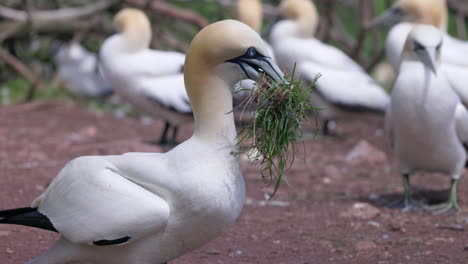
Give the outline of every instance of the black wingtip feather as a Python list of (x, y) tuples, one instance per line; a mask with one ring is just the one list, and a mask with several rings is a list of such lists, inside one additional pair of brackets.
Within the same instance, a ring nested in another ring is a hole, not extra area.
[(13, 224), (34, 227), (51, 231), (58, 232), (50, 221), (46, 216), (41, 213), (37, 211), (37, 208), (25, 207), (27, 208), (19, 208), (0, 211), (0, 224)]

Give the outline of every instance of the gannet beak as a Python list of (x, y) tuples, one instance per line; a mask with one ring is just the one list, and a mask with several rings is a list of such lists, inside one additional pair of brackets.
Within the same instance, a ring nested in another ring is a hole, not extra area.
[(437, 75), (437, 51), (434, 47), (434, 49), (425, 49), (416, 51), (416, 53), (423, 63), (428, 67), (429, 67), (434, 74)]
[(396, 6), (391, 8), (386, 11), (381, 15), (375, 18), (366, 28), (370, 29), (384, 25), (385, 26), (391, 26), (401, 21), (405, 20), (405, 19), (407, 15), (405, 11), (401, 8)]
[(259, 53), (253, 48), (249, 48), (245, 54), (236, 58), (226, 61), (227, 62), (238, 64), (244, 72), (248, 78), (254, 80), (258, 79), (261, 74), (265, 74), (272, 79), (277, 82), (283, 81), (284, 74), (275, 63), (272, 58), (263, 55)]

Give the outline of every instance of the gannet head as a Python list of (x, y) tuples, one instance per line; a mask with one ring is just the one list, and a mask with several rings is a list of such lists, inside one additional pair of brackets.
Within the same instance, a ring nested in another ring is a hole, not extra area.
[(123, 37), (124, 38), (127, 50), (131, 51), (135, 51), (143, 49), (148, 48), (151, 40), (151, 25), (147, 17), (144, 12), (138, 9), (132, 8), (125, 8), (120, 11), (115, 15), (114, 20), (114, 25), (119, 33), (120, 32)]
[(226, 20), (214, 23), (202, 29), (193, 39), (188, 52), (184, 69), (186, 86), (189, 96), (191, 92), (188, 86), (203, 86), (199, 83), (203, 77), (220, 78), (232, 88), (235, 83), (243, 79), (257, 79), (261, 74), (265, 74), (278, 82), (283, 79), (283, 74), (273, 60), (264, 42), (258, 34), (252, 29), (246, 25), (236, 20)]
[(256, 32), (260, 32), (263, 18), (262, 5), (261, 0), (238, 0), (237, 5), (236, 11), (238, 20), (246, 24), (256, 31)]
[(406, 43), (405, 48), (403, 52), (409, 54), (415, 54), (418, 59), (427, 67), (436, 74), (438, 66), (440, 62), (441, 49), (443, 40), (443, 37), (441, 31), (435, 27), (430, 25), (417, 25), (409, 34)]
[(439, 28), (442, 30), (446, 31), (448, 20), (447, 7), (446, 0), (398, 0), (393, 6), (377, 18), (376, 17), (369, 27), (374, 27), (382, 25), (392, 26), (393, 25), (400, 22), (408, 22), (420, 24), (429, 24)]
[(309, 37), (313, 35), (316, 31), (318, 24), (319, 18), (316, 6), (311, 0), (283, 0), (280, 5), (280, 14), (287, 19), (294, 21), (300, 25), (299, 32), (296, 33), (302, 37)]

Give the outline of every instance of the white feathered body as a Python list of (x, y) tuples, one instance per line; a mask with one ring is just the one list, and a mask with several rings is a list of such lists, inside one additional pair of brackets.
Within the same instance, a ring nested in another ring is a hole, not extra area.
[(76, 42), (61, 48), (56, 57), (58, 68), (59, 77), (65, 82), (67, 88), (69, 88), (71, 92), (77, 95), (85, 97), (98, 97), (110, 93), (112, 90), (109, 83), (104, 78), (99, 70), (98, 60), (96, 55), (88, 51)]
[(460, 175), (466, 160), (466, 153), (462, 143), (468, 134), (466, 128), (468, 124), (468, 115), (465, 108), (461, 105), (457, 96), (450, 87), (449, 83), (443, 73), (435, 75), (419, 61), (403, 61), (391, 98), (391, 104), (387, 112), (386, 121), (387, 130), (390, 135), (395, 154), (399, 162), (402, 173), (409, 173), (420, 170), (441, 172), (453, 175)]
[(182, 73), (185, 57), (185, 55), (175, 52), (166, 52), (146, 49), (139, 51), (129, 53), (123, 52), (119, 49), (119, 40), (117, 35), (109, 39), (103, 44), (100, 54), (105, 75), (111, 83), (115, 90), (122, 98), (130, 103), (140, 110), (156, 118), (160, 118), (166, 120), (174, 125), (178, 125), (188, 122), (193, 119), (191, 112), (192, 112), (188, 97), (185, 89), (183, 73)]
[[(231, 144), (210, 145), (194, 137), (165, 154), (129, 153), (119, 156), (97, 156), (81, 157), (70, 162), (60, 173), (45, 192), (33, 203), (33, 207), (38, 207), (40, 212), (47, 215), (56, 228), (63, 236), (52, 249), (54, 254), (45, 254), (30, 263), (36, 264), (61, 264), (74, 259), (84, 260), (93, 259), (92, 264), (147, 264), (164, 263), (201, 246), (222, 232), (237, 219), (243, 206), (245, 195), (245, 186), (237, 158), (231, 154), (235, 146)], [(104, 239), (111, 240), (127, 236), (131, 237), (128, 243), (114, 246), (92, 246), (93, 241)]]

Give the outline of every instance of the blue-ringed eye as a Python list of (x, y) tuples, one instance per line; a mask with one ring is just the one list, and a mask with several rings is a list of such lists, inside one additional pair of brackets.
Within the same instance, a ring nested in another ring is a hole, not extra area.
[(246, 55), (250, 57), (254, 57), (257, 53), (255, 49), (251, 47), (251, 48), (248, 49), (246, 53)]

